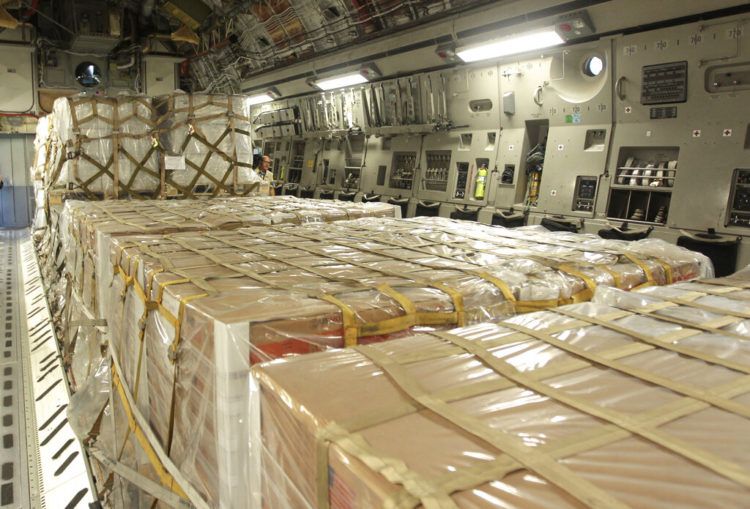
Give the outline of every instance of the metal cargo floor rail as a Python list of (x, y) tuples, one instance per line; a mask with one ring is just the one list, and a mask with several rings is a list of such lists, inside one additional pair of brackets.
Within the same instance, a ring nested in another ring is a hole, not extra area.
[[(21, 455), (25, 472), (19, 467), (19, 472), (28, 474), (24, 488), (14, 491), (13, 507), (87, 508), (97, 500), (87, 458), (79, 441), (74, 434), (68, 422), (67, 415), (70, 394), (53, 328), (34, 246), (27, 231), (0, 232), (2, 245), (0, 256), (3, 267), (6, 314), (5, 337), (7, 347), (9, 337), (16, 337), (17, 359), (14, 375), (18, 394), (22, 393), (23, 404), (19, 401), (16, 405), (21, 407), (25, 416), (25, 432), (17, 444), (27, 453)], [(11, 307), (15, 312), (16, 322), (9, 326), (7, 321)], [(3, 381), (3, 407), (8, 396), (8, 381)], [(3, 494), (0, 508), (5, 507)], [(1, 495), (6, 489), (0, 485)], [(5, 475), (4, 463), (1, 474)]]

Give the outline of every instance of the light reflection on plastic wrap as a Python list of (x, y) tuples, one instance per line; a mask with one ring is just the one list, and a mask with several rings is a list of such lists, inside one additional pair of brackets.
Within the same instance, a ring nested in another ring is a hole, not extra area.
[[(331, 422), (355, 425), (352, 440), (364, 439), (370, 454), (402, 462), (408, 472), (424, 481), (462, 487), (450, 497), (461, 509), (585, 507), (558, 486), (523, 468), (513, 468), (502, 477), (483, 479), (502, 455), (494, 448), (428, 410), (413, 405), (388, 375), (372, 377), (383, 372), (359, 353), (333, 351), (253, 368), (260, 382), (264, 443), (279, 461), (272, 469), (264, 469), (264, 494), (276, 490), (301, 494), (313, 505), (317, 495), (315, 458), (300, 452), (314, 450), (319, 429)], [(657, 443), (630, 435), (598, 418), (525, 388), (503, 388), (504, 381), (471, 355), (434, 337), (418, 336), (405, 341), (394, 341), (373, 346), (398, 362), (423, 389), (487, 428), (512, 436), (523, 446), (549, 454), (569, 450), (560, 461), (570, 471), (628, 506), (661, 509), (673, 508), (742, 507), (750, 495), (748, 488)], [(702, 448), (722, 459), (750, 469), (750, 419), (704, 404), (696, 405), (682, 395), (609, 368), (570, 364), (576, 357), (535, 339), (528, 339), (492, 348), (493, 355), (529, 375), (551, 369), (564, 371), (543, 379), (548, 386), (562, 390), (566, 396), (645, 422), (660, 422), (659, 428), (692, 447)], [(380, 475), (373, 463), (335, 439), (328, 452), (329, 497), (338, 504), (343, 496), (357, 507), (379, 507), (400, 488)], [(712, 390), (716, 387), (733, 387), (743, 375), (727, 368), (652, 347), (618, 358), (622, 363), (698, 389)], [(634, 338), (599, 325), (585, 327), (551, 310), (511, 319), (537, 330), (569, 323), (574, 329), (556, 332), (557, 337), (585, 351), (616, 352), (635, 342)], [(453, 333), (488, 346), (508, 333), (502, 326), (486, 324), (461, 328)], [(681, 326), (647, 317), (619, 320), (636, 334), (672, 333)], [(608, 305), (590, 303), (566, 307), (586, 317), (611, 315), (615, 302), (607, 298)], [(701, 342), (717, 356), (730, 345), (712, 341), (721, 337), (707, 333), (678, 340), (680, 344)], [(555, 362), (529, 366), (519, 360), (523, 350), (554, 351)], [(288, 412), (275, 404), (280, 391), (306, 407), (306, 416)], [(669, 415), (666, 410), (684, 407), (686, 413)], [(735, 399), (750, 405), (750, 392)], [(466, 473), (479, 476), (464, 486)], [(723, 337), (729, 342), (744, 344), (742, 339)], [(576, 449), (577, 442), (589, 444)]]
[[(137, 404), (165, 449), (183, 474), (212, 505), (248, 505), (261, 490), (245, 482), (255, 472), (260, 457), (273, 457), (275, 468), (297, 479), (316, 474), (316, 430), (330, 424), (373, 417), (379, 423), (364, 432), (366, 441), (397, 457), (402, 451), (422, 451), (407, 464), (425, 476), (446, 475), (454, 479), (467, 468), (479, 469), (498, 458), (495, 451), (480, 441), (463, 435), (460, 446), (447, 452), (433, 445), (455, 437), (439, 418), (400, 400), (401, 391), (391, 387), (389, 377), (353, 352), (317, 352), (344, 345), (341, 307), (320, 298), (319, 291), (333, 292), (351, 308), (358, 324), (404, 317), (406, 308), (381, 288), (361, 288), (363, 281), (373, 285), (387, 282), (411, 302), (418, 313), (443, 313), (450, 319), (443, 323), (398, 326), (358, 338), (360, 344), (375, 343), (380, 350), (411, 356), (411, 371), (453, 406), (488, 410), (480, 416), (494, 429), (507, 431), (531, 448), (542, 449), (561, 435), (581, 433), (599, 422), (578, 412), (571, 412), (528, 390), (520, 404), (506, 405), (501, 397), (514, 392), (503, 378), (468, 354), (430, 338), (412, 338), (395, 346), (391, 340), (425, 330), (450, 328), (458, 319), (455, 297), (438, 284), (442, 283), (460, 295), (467, 322), (504, 319), (516, 311), (499, 287), (472, 273), (496, 257), (468, 256), (466, 229), (489, 245), (523, 243), (523, 251), (536, 253), (533, 259), (510, 257), (499, 269), (514, 298), (553, 299), (571, 296), (587, 288), (582, 279), (554, 268), (562, 261), (552, 257), (543, 263), (545, 253), (581, 255), (570, 246), (545, 244), (517, 233), (478, 225), (464, 226), (441, 220), (427, 226), (421, 221), (362, 220), (331, 226), (321, 224), (273, 230), (258, 228), (207, 233), (184, 233), (170, 237), (116, 236), (110, 241), (112, 267), (120, 263), (143, 289), (149, 287), (146, 274), (153, 275), (150, 299), (160, 298), (161, 308), (148, 314), (141, 346), (136, 326), (143, 313), (132, 285), (128, 288), (124, 308), (114, 297), (107, 314), (132, 313), (138, 316), (112, 317), (114, 342), (128, 359), (123, 362), (124, 377), (131, 390), (138, 386)], [(490, 345), (492, 354), (525, 373), (562, 368), (567, 356), (558, 348), (525, 338), (501, 345), (512, 329), (489, 324), (461, 329), (472, 340)], [(630, 384), (614, 395), (590, 388), (592, 384), (619, 385), (620, 379), (591, 368), (591, 372), (555, 376), (550, 383), (575, 395), (618, 409), (647, 407), (639, 401), (662, 403), (648, 385)], [(261, 361), (297, 357), (287, 362), (271, 362), (268, 368), (285, 372), (290, 364), (296, 367), (275, 401), (268, 400), (274, 411), (256, 417), (263, 424), (252, 427), (258, 408), (250, 365)], [(302, 507), (315, 504), (316, 482), (309, 480), (290, 486), (283, 478), (264, 491), (269, 500), (292, 499), (269, 507)], [(349, 378), (324, 383), (303, 399), (297, 395), (327, 370), (319, 362), (333, 354)], [(442, 252), (462, 253), (458, 262), (413, 250), (436, 237), (454, 242)], [(569, 322), (542, 311), (516, 322), (533, 329)], [(260, 430), (290, 430), (303, 438), (266, 436), (261, 453), (252, 435)], [(633, 274), (626, 286), (646, 283), (645, 273), (633, 263), (622, 263)], [(582, 304), (572, 309), (597, 315), (609, 312), (611, 307)], [(696, 260), (674, 269), (684, 278), (698, 273)], [(595, 341), (558, 334), (565, 341), (594, 348)], [(343, 450), (336, 453), (342, 463), (355, 467), (360, 461)], [(182, 317), (179, 336), (166, 314)], [(109, 293), (125, 288), (118, 276)], [(467, 396), (480, 383), (486, 392)], [(359, 393), (363, 379), (374, 386)], [(168, 423), (174, 422), (171, 444)], [(453, 231), (434, 233), (437, 226)], [(464, 450), (485, 456), (464, 456)], [(319, 416), (322, 407), (333, 415)]]

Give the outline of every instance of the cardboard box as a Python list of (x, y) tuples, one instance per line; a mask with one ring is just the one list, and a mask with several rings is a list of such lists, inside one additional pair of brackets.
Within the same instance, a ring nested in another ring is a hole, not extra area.
[[(750, 372), (747, 319), (738, 315), (727, 325), (731, 307), (748, 303), (746, 289), (719, 296), (729, 307), (726, 313), (696, 313), (686, 326), (674, 322), (678, 307), (687, 316), (722, 287), (686, 283), (632, 294), (602, 287), (594, 301), (519, 316), (497, 324), (483, 324), (454, 330), (447, 336), (422, 335), (354, 350), (337, 350), (255, 365), (262, 419), (263, 506), (274, 509), (328, 507), (336, 509), (389, 506), (398, 501), (409, 507), (510, 508), (628, 507), (663, 508), (745, 507), (750, 491), (746, 481), (750, 468), (750, 386), (745, 373)], [(674, 304), (656, 295), (686, 295), (704, 293), (687, 304)], [(699, 330), (714, 326), (723, 317), (725, 325), (717, 331)], [(688, 348), (692, 355), (675, 353), (677, 347)], [(562, 342), (569, 352), (553, 343)]]
[(111, 238), (111, 267), (118, 267), (104, 311), (127, 386), (137, 397), (137, 405), (173, 461), (211, 506), (245, 506), (260, 498), (257, 440), (257, 405), (252, 402), (254, 385), (249, 372), (252, 363), (358, 343), (367, 344), (465, 324), (501, 320), (520, 312), (591, 298), (591, 284), (606, 286), (616, 283), (627, 289), (646, 284), (662, 284), (669, 273), (672, 279), (698, 277), (703, 258), (666, 243), (612, 243), (588, 236), (505, 229), (435, 218), (402, 220), (366, 217), (358, 220), (168, 235), (120, 236)]

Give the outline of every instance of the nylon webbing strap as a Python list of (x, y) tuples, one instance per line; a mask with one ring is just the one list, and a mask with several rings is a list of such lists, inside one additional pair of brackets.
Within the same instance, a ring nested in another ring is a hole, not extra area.
[(164, 488), (158, 483), (153, 482), (152, 480), (118, 461), (110, 458), (98, 448), (93, 446), (87, 446), (87, 452), (92, 456), (102, 465), (108, 470), (127, 480), (131, 484), (146, 492), (146, 493), (170, 507), (187, 509), (195, 507), (186, 500), (181, 498), (177, 494), (170, 490)]
[(326, 294), (320, 294), (319, 299), (332, 303), (340, 309), (342, 314), (342, 320), (344, 332), (343, 337), (345, 346), (350, 347), (357, 344), (359, 335), (358, 330), (356, 317), (354, 311), (350, 306), (332, 295)]
[[(433, 484), (440, 486), (448, 493), (470, 489), (495, 480), (501, 479), (506, 475), (523, 468), (521, 464), (504, 455), (491, 462), (481, 462), (475, 467), (456, 472), (452, 472), (433, 480)], [(542, 450), (559, 459), (602, 447), (627, 437), (631, 434), (614, 425), (608, 424), (561, 438), (541, 446)], [(675, 402), (654, 409), (642, 415), (643, 424), (650, 427), (658, 427), (674, 420), (694, 414), (705, 409), (708, 405), (690, 398), (683, 398)], [(408, 406), (403, 409), (399, 408), (395, 413), (380, 412), (375, 416), (361, 416), (353, 420), (348, 420), (340, 426), (354, 432), (358, 429), (375, 426), (381, 423), (416, 411), (416, 407)], [(750, 376), (713, 388), (713, 391), (728, 399), (750, 391)], [(588, 365), (583, 365), (578, 361), (567, 361), (571, 368), (561, 370), (553, 366), (532, 371), (527, 374), (537, 380), (542, 380), (579, 370)], [(517, 386), (506, 379), (503, 383), (486, 384), (487, 390), (483, 391), (481, 387), (482, 383), (473, 383), (474, 390), (465, 390), (460, 399), (471, 398), (487, 392), (494, 392)], [(610, 358), (617, 358), (639, 353), (630, 347), (651, 348), (643, 344), (633, 343), (624, 348), (620, 347), (600, 354)], [(408, 503), (414, 498), (403, 491), (399, 491), (391, 498), (396, 507), (413, 507), (417, 503)], [(403, 356), (399, 355), (398, 359), (403, 365)], [(450, 401), (444, 396), (437, 396), (446, 401)], [(388, 506), (390, 499), (383, 505)]]
[(133, 433), (138, 442), (141, 446), (149, 462), (154, 469), (162, 485), (176, 494), (181, 498), (187, 500), (187, 496), (180, 486), (164, 467), (153, 448), (150, 442), (136, 421), (127, 397), (116, 366), (112, 364), (112, 382), (120, 399), (122, 406), (127, 418), (129, 430)]
[[(286, 242), (276, 239), (263, 239), (269, 242), (315, 255), (323, 256), (372, 271), (405, 279), (404, 286), (410, 286), (414, 283), (420, 283), (440, 290), (451, 298), (455, 312), (451, 314), (435, 312), (417, 312), (416, 307), (406, 296), (396, 291), (389, 285), (365, 285), (355, 278), (339, 277), (333, 278), (328, 274), (303, 264), (294, 263), (288, 256), (275, 256), (241, 244), (230, 242), (218, 236), (207, 234), (209, 238), (230, 246), (254, 253), (265, 258), (277, 259), (281, 262), (316, 274), (330, 281), (349, 280), (356, 286), (349, 291), (359, 288), (378, 291), (385, 294), (397, 302), (404, 310), (404, 316), (385, 320), (357, 325), (354, 311), (339, 299), (329, 295), (323, 299), (319, 293), (312, 296), (328, 301), (341, 309), (348, 340), (347, 346), (357, 345), (359, 336), (380, 335), (406, 330), (415, 325), (461, 325), (466, 322), (462, 296), (459, 292), (444, 284), (425, 281), (404, 273), (376, 268), (319, 250)], [(255, 274), (230, 264), (224, 264), (217, 258), (217, 263), (259, 280)], [(264, 278), (263, 283), (273, 287), (293, 291), (301, 291), (293, 286), (273, 283)], [(201, 250), (196, 250), (186, 244), (185, 248), (204, 255)]]
[[(750, 374), (750, 366), (745, 365), (709, 354), (687, 347), (685, 347), (666, 339), (653, 338), (649, 336), (619, 325), (607, 320), (603, 320), (579, 314), (564, 308), (559, 308), (554, 311), (556, 312), (576, 319), (588, 321), (593, 324), (615, 331), (656, 347), (668, 350), (712, 364), (719, 365), (743, 373)], [(672, 340), (688, 338), (691, 331), (694, 335), (701, 332), (696, 329), (685, 329), (686, 334), (679, 338)]]
[[(143, 339), (145, 331), (145, 320), (152, 309), (158, 309), (160, 313), (174, 328), (174, 336), (168, 350), (169, 359), (174, 365), (173, 380), (170, 401), (170, 407), (167, 437), (167, 453), (171, 452), (171, 447), (174, 429), (174, 424), (177, 380), (179, 369), (177, 364), (179, 347), (181, 338), (181, 329), (184, 319), (186, 305), (191, 301), (207, 296), (209, 294), (195, 294), (180, 298), (177, 317), (162, 305), (164, 289), (169, 286), (193, 282), (189, 279), (176, 279), (158, 284), (156, 301), (151, 301), (147, 298), (146, 291), (150, 293), (150, 289), (154, 282), (154, 278), (158, 271), (150, 271), (147, 275), (147, 290), (143, 290), (136, 281), (135, 287), (140, 290), (137, 294), (144, 300), (145, 308), (141, 320), (142, 326), (139, 331), (140, 344), (136, 371), (135, 392), (137, 396), (140, 380), (143, 348), (144, 344)], [(134, 276), (127, 276), (130, 282), (134, 281)], [(121, 268), (120, 273), (124, 272)]]
[(739, 279), (734, 278), (731, 276), (723, 278), (707, 279), (700, 279), (695, 281), (701, 283), (719, 286), (727, 286), (734, 287), (745, 290), (750, 289), (750, 281)]
[(181, 330), (184, 319), (186, 305), (191, 301), (208, 296), (208, 294), (195, 294), (190, 296), (184, 297), (180, 299), (178, 315), (176, 321), (174, 338), (169, 347), (169, 355), (173, 363), (176, 362), (178, 350), (181, 339)]
[(658, 311), (671, 308), (679, 308), (678, 304), (671, 302), (662, 302), (666, 306), (662, 306), (643, 308), (639, 308), (636, 310), (638, 314), (650, 315), (659, 320), (683, 326), (688, 328), (697, 329), (707, 332), (724, 335), (745, 341), (750, 340), (750, 336), (746, 336), (732, 331), (725, 330), (721, 328), (740, 322), (741, 318), (726, 315), (704, 323), (698, 323), (673, 317)]
[[(314, 298), (319, 298), (337, 306), (342, 311), (342, 322), (344, 330), (344, 341), (346, 346), (351, 346), (357, 343), (360, 335), (386, 334), (410, 327), (414, 322), (414, 306), (407, 298), (386, 285), (374, 286), (361, 284), (355, 279), (355, 284), (362, 289), (376, 290), (386, 294), (398, 302), (404, 310), (405, 316), (379, 322), (366, 323), (361, 325), (357, 324), (356, 315), (353, 309), (332, 294), (304, 292), (297, 289), (291, 285), (282, 285), (278, 283), (272, 282), (256, 273), (241, 268), (235, 265), (222, 262), (220, 257), (207, 254), (186, 245), (185, 248), (207, 257), (216, 263), (229, 269), (252, 278), (273, 288), (283, 289), (289, 291), (298, 291)], [(283, 263), (311, 272), (330, 280), (330, 276), (321, 271), (300, 264), (296, 264), (287, 258), (284, 258)], [(248, 247), (242, 246), (235, 246), (246, 250), (264, 256)], [(225, 240), (209, 235), (213, 239), (228, 245)]]
[(638, 286), (643, 287), (651, 286), (654, 282), (654, 278), (653, 273), (651, 269), (646, 262), (635, 256), (629, 253), (624, 253), (624, 256), (629, 260), (636, 265), (643, 271), (646, 278), (646, 282)]
[[(521, 310), (535, 310), (550, 307), (557, 305), (557, 301), (516, 301), (508, 285), (499, 279), (484, 272), (460, 268), (452, 268), (471, 276), (478, 277), (485, 280), (498, 288), (512, 307)], [(425, 280), (416, 276), (400, 272), (374, 268), (366, 264), (361, 264), (348, 259), (340, 259), (328, 253), (287, 243), (285, 244), (275, 239), (263, 239), (270, 242), (282, 244), (295, 249), (307, 250), (308, 252), (334, 258), (346, 263), (382, 273), (406, 278), (445, 291), (446, 285)], [(346, 247), (409, 263), (423, 266), (427, 269), (433, 268), (418, 261), (397, 255), (393, 253), (384, 253), (380, 250), (368, 248), (362, 245), (356, 245), (336, 239), (336, 243)], [(462, 318), (463, 304), (460, 294), (456, 292), (452, 295), (448, 293), (453, 302), (456, 313), (456, 323)], [(273, 230), (315, 241), (319, 241), (316, 237), (299, 232), (290, 233), (284, 229), (277, 227)], [(441, 323), (431, 321), (424, 324), (436, 324)], [(400, 244), (391, 246), (401, 248)], [(417, 250), (421, 254), (428, 254)], [(443, 258), (455, 261), (448, 257)]]
[(734, 309), (730, 310), (710, 305), (699, 303), (692, 300), (676, 298), (663, 298), (667, 301), (684, 306), (690, 307), (724, 315), (729, 314), (747, 319), (750, 319), (750, 312), (737, 310)]
[[(612, 424), (608, 424), (566, 436), (549, 443), (541, 445), (541, 450), (556, 459), (561, 459), (607, 446), (632, 435), (628, 432)], [(501, 478), (524, 467), (504, 455), (488, 463), (483, 462), (475, 467), (471, 467), (456, 474), (452, 473), (444, 475), (433, 481), (449, 492), (464, 491)], [(691, 398), (683, 398), (675, 402), (657, 408), (642, 415), (642, 421), (645, 427), (657, 428), (675, 420), (692, 415), (707, 408), (708, 406)], [(750, 392), (750, 376), (712, 389), (727, 399), (735, 397), (742, 393)]]
[(402, 485), (411, 495), (406, 503), (395, 506), (412, 508), (421, 502), (425, 509), (457, 509), (457, 506), (441, 488), (413, 471), (401, 460), (376, 453), (360, 435), (349, 433), (335, 423), (331, 423), (317, 433), (317, 508), (330, 508), (328, 465), (329, 443), (334, 443), (343, 450), (360, 460), (372, 470), (379, 473), (391, 483)]
[(695, 447), (662, 431), (645, 426), (637, 419), (625, 414), (599, 406), (588, 401), (577, 397), (526, 376), (511, 365), (493, 355), (477, 344), (458, 336), (443, 332), (431, 333), (445, 340), (454, 343), (484, 362), (489, 367), (501, 375), (513, 381), (520, 386), (531, 390), (584, 413), (615, 425), (675, 453), (746, 487), (750, 487), (750, 472), (734, 462), (725, 460), (707, 451)]
[(607, 359), (595, 353), (578, 348), (567, 342), (560, 340), (549, 334), (506, 321), (502, 325), (519, 332), (526, 334), (530, 337), (576, 356), (599, 366), (603, 366), (649, 383), (660, 386), (674, 392), (699, 400), (737, 415), (750, 418), (750, 407), (726, 399), (715, 393), (671, 380), (638, 368), (616, 361)]
[(423, 389), (408, 373), (404, 368), (388, 356), (371, 347), (357, 347), (357, 351), (370, 360), (381, 369), (407, 394), (421, 405), (449, 421), (463, 430), (492, 445), (515, 460), (529, 470), (537, 473), (570, 495), (589, 507), (597, 509), (612, 509), (629, 507), (596, 486), (575, 474), (569, 469), (549, 456), (519, 443), (517, 439), (482, 422), (465, 414), (444, 402), (427, 393)]
[[(649, 280), (649, 274), (653, 275), (648, 267), (643, 260), (631, 253), (625, 253), (599, 246), (593, 247), (589, 245), (582, 246), (581, 242), (568, 242), (564, 237), (556, 238), (554, 242), (536, 238), (532, 239), (534, 244), (543, 244), (558, 247), (562, 245), (569, 249), (583, 253), (590, 251), (611, 255), (619, 257), (625, 256), (632, 262), (637, 264), (643, 270), (648, 282), (653, 281), (653, 277)], [(516, 247), (518, 241), (525, 242), (531, 241), (512, 229), (506, 229), (498, 228), (493, 230), (492, 238), (485, 235), (481, 235), (475, 234), (469, 230), (464, 230), (460, 233), (470, 239), (484, 242), (488, 242), (505, 247)], [(655, 257), (649, 257), (664, 267), (669, 267), (669, 274), (666, 275), (668, 281), (672, 282), (673, 276), (670, 264)], [(503, 244), (497, 242), (497, 237), (505, 239), (509, 239), (513, 242)], [(418, 220), (414, 218), (405, 220), (421, 226), (424, 224)], [(492, 251), (488, 251), (471, 247), (481, 252), (485, 252), (493, 255)], [(594, 263), (594, 267), (601, 268), (605, 266)], [(547, 257), (547, 259), (553, 259), (556, 257)], [(418, 237), (422, 238), (418, 233)]]
[[(414, 305), (406, 297), (387, 285), (373, 286), (361, 284), (362, 288), (380, 291), (396, 301), (404, 309), (405, 315), (377, 322), (358, 324), (354, 310), (341, 300), (332, 295), (306, 292), (308, 296), (324, 300), (338, 307), (342, 313), (345, 346), (354, 346), (361, 335), (387, 334), (408, 329), (416, 323), (421, 314), (417, 314)], [(160, 312), (175, 329), (175, 338), (170, 347), (170, 358), (175, 360), (180, 338), (180, 328), (182, 321), (180, 314), (184, 312), (184, 306), (188, 301), (208, 295), (200, 294), (183, 299), (180, 304), (180, 311), (176, 317), (162, 305), (164, 287), (177, 284), (191, 283), (210, 291), (210, 286), (204, 281), (188, 277), (186, 269), (178, 270), (171, 269), (172, 273), (184, 277), (163, 283), (159, 286), (156, 305)], [(292, 291), (298, 291), (292, 286), (273, 283), (257, 274), (231, 264), (224, 263), (220, 256), (195, 248), (183, 239), (171, 236), (166, 237), (186, 250), (206, 258), (216, 264), (250, 277), (272, 287)], [(459, 310), (452, 323), (460, 324), (462, 301), (459, 294), (451, 295)], [(425, 314), (425, 322), (438, 323), (433, 314)], [(207, 234), (210, 238), (224, 243), (225, 239)], [(145, 296), (145, 292), (139, 288), (137, 294)], [(295, 266), (288, 258), (284, 263)], [(297, 265), (304, 270), (310, 270), (307, 266)], [(451, 288), (444, 287), (444, 291), (450, 294)], [(245, 246), (237, 246), (249, 251), (254, 252)], [(331, 278), (320, 271), (321, 276)], [(169, 260), (163, 259), (162, 263), (166, 264)], [(444, 316), (439, 323), (445, 323)]]
[[(123, 402), (123, 406), (127, 407), (130, 412), (128, 416), (143, 435), (143, 439), (150, 444), (157, 444), (151, 448), (155, 461), (161, 465), (161, 471), (171, 476), (171, 480), (165, 478), (169, 485), (183, 490), (188, 500), (196, 507), (200, 509), (208, 509), (208, 505), (184, 477), (180, 471), (174, 464), (162, 447), (137, 406), (125, 383), (122, 382), (121, 374), (122, 370), (118, 361), (118, 356), (115, 346), (110, 343), (112, 378), (118, 378), (120, 390), (116, 390)], [(131, 432), (129, 422), (127, 433)], [(159, 467), (154, 468), (159, 471)]]
[[(555, 270), (566, 271), (560, 268), (561, 264), (569, 270), (569, 274), (581, 278), (587, 288), (573, 296), (572, 300), (559, 299), (552, 301), (518, 301), (515, 305), (520, 312), (539, 310), (573, 302), (589, 300), (596, 285), (592, 279), (563, 259), (556, 259), (556, 257), (541, 258), (535, 255), (528, 256), (542, 265)], [(372, 240), (366, 236), (368, 232), (363, 232), (344, 225), (339, 225), (347, 231), (347, 237), (358, 238), (363, 242), (358, 245), (336, 238), (336, 242), (341, 245), (397, 259), (409, 263), (421, 263), (416, 260), (397, 255), (391, 252), (385, 253), (380, 250), (366, 247), (363, 244)], [(423, 247), (410, 244), (377, 239), (379, 243), (387, 245), (392, 249), (401, 249), (425, 255), (441, 258), (455, 263), (456, 261), (453, 257), (427, 250)], [(653, 275), (647, 264), (642, 260), (629, 253), (613, 253), (625, 257), (642, 269), (646, 279), (645, 286), (653, 284)], [(460, 267), (452, 267), (450, 268), (470, 275), (477, 276), (476, 271)], [(320, 240), (313, 235), (295, 231), (294, 235), (312, 240)], [(473, 250), (495, 256), (494, 251), (471, 246)], [(482, 266), (471, 260), (466, 260), (465, 263)], [(600, 265), (592, 264), (592, 268), (601, 268)], [(285, 232), (282, 228), (275, 228), (276, 231)], [(489, 242), (484, 237), (482, 241)], [(607, 268), (607, 272), (611, 272), (611, 269)]]
[(664, 260), (658, 258), (654, 258), (663, 268), (666, 280), (666, 285), (670, 285), (674, 283), (674, 275), (672, 266)]
[(577, 277), (583, 281), (586, 287), (586, 289), (572, 296), (571, 301), (576, 302), (588, 301), (592, 298), (597, 285), (594, 280), (580, 270), (568, 263), (564, 263), (557, 266), (557, 269), (572, 276)]
[[(342, 263), (348, 264), (385, 275), (389, 275), (426, 286), (435, 288), (445, 293), (451, 298), (455, 312), (454, 317), (449, 317), (442, 313), (416, 313), (418, 319), (415, 324), (424, 325), (439, 325), (454, 324), (460, 327), (464, 322), (465, 315), (463, 305), (463, 298), (459, 292), (445, 284), (432, 282), (404, 272), (372, 267), (365, 263), (356, 262), (348, 258), (337, 256), (322, 250), (299, 245), (272, 238), (264, 238), (265, 241), (312, 254), (334, 259)], [(283, 263), (295, 266), (307, 271), (316, 272), (313, 268), (300, 264), (295, 264), (287, 257), (278, 257)], [(264, 257), (269, 257), (269, 254), (236, 244), (229, 244), (242, 249), (248, 250)], [(336, 279), (347, 279), (360, 286), (359, 280), (352, 278), (339, 277)], [(408, 300), (403, 295), (394, 300)], [(329, 275), (318, 272), (323, 277), (331, 279)], [(277, 231), (287, 233), (284, 229), (273, 228)], [(413, 309), (413, 303), (408, 306)]]

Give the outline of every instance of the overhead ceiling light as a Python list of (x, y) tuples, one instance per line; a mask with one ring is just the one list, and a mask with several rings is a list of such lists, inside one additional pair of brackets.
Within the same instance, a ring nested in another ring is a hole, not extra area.
[(544, 30), (531, 32), (509, 37), (480, 45), (457, 49), (456, 54), (465, 62), (474, 62), (493, 58), (497, 58), (555, 46), (564, 43), (564, 40), (552, 27)]
[(368, 82), (369, 80), (364, 76), (358, 72), (320, 80), (314, 82), (314, 86), (323, 90), (330, 90), (350, 86), (352, 86)]
[(358, 71), (354, 71), (339, 75), (329, 77), (317, 78), (312, 78), (308, 80), (308, 84), (322, 90), (330, 90), (362, 84), (378, 78), (382, 75), (377, 66), (373, 63), (366, 63)]
[(251, 106), (265, 103), (270, 102), (279, 98), (280, 94), (276, 88), (271, 88), (264, 92), (249, 96), (247, 100), (247, 105)]
[(248, 98), (248, 104), (249, 106), (270, 102), (274, 100), (274, 99), (270, 94), (266, 93), (254, 95)]

